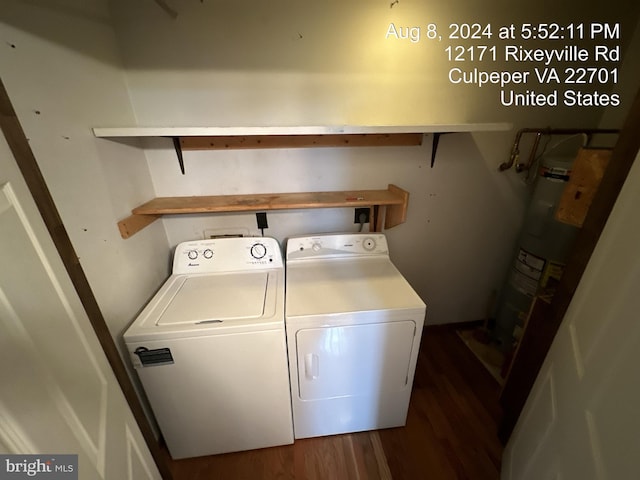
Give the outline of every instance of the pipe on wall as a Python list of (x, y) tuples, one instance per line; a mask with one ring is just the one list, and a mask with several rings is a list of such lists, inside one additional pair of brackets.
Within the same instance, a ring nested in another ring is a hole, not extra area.
[[(510, 156), (509, 161), (502, 163), (499, 167), (499, 171), (504, 171), (510, 169), (515, 163), (515, 168), (518, 173), (529, 170), (535, 159), (537, 150), (541, 139), (543, 135), (568, 135), (583, 134), (587, 135), (590, 140), (593, 134), (618, 134), (620, 130), (614, 129), (591, 129), (569, 128), (525, 128), (518, 130), (515, 137)], [(536, 135), (529, 157), (526, 163), (520, 163), (518, 160), (520, 155), (519, 146), (523, 134), (528, 134), (535, 133)]]

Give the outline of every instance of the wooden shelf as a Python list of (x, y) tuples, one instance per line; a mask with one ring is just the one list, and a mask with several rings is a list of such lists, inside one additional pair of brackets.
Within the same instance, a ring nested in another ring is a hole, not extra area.
[(337, 147), (380, 146), (418, 146), (422, 144), (424, 134), (418, 133), (388, 133), (384, 134), (333, 134), (311, 135), (240, 135), (180, 137), (180, 146), (183, 151), (196, 150), (252, 149), (280, 148)]
[(118, 227), (123, 238), (128, 238), (147, 226), (163, 215), (263, 211), (274, 210), (355, 207), (369, 207), (371, 211), (370, 219), (373, 231), (380, 231), (384, 228), (390, 228), (405, 222), (409, 195), (408, 192), (394, 185), (390, 184), (386, 190), (363, 190), (320, 192), (307, 192), (237, 195), (173, 197), (158, 197), (132, 210), (132, 215), (118, 222)]

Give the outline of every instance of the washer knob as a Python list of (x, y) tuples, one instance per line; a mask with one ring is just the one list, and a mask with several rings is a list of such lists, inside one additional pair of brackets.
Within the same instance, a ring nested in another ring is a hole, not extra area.
[(206, 249), (205, 251), (204, 249), (203, 256), (207, 259), (211, 259), (213, 256), (213, 251), (210, 249)]
[(261, 243), (256, 243), (251, 246), (250, 252), (253, 258), (257, 259), (261, 259), (266, 256), (267, 251), (266, 247)]
[(320, 243), (315, 243), (312, 245), (312, 249), (315, 253), (316, 252), (320, 251), (322, 247)]
[(194, 260), (198, 257), (198, 252), (195, 250), (189, 250), (187, 254), (189, 259)]

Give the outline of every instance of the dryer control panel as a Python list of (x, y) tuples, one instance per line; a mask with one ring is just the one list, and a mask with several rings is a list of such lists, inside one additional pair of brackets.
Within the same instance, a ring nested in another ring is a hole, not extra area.
[(287, 242), (286, 255), (286, 261), (325, 258), (343, 258), (354, 257), (388, 255), (388, 247), (385, 235), (380, 233), (353, 233), (351, 234), (331, 234), (289, 238)]
[(283, 263), (280, 245), (274, 238), (266, 237), (239, 237), (237, 238), (223, 238), (191, 241), (178, 244), (175, 250), (173, 262), (173, 274), (198, 273), (210, 273), (236, 271), (248, 271), (269, 268), (283, 268)]

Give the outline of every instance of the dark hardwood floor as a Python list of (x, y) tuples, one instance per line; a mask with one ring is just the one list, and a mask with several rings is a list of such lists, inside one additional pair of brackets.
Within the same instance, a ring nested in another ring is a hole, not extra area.
[(326, 437), (298, 440), (293, 445), (243, 452), (174, 461), (168, 460), (169, 466), (176, 480), (234, 479), (281, 479), (338, 480), (367, 479), (448, 480), (453, 479), (494, 480), (499, 478), (502, 447), (497, 436), (497, 425), (501, 414), (498, 399), (500, 388), (498, 384), (469, 351), (451, 326), (433, 326), (425, 329), (418, 361), (406, 427)]

